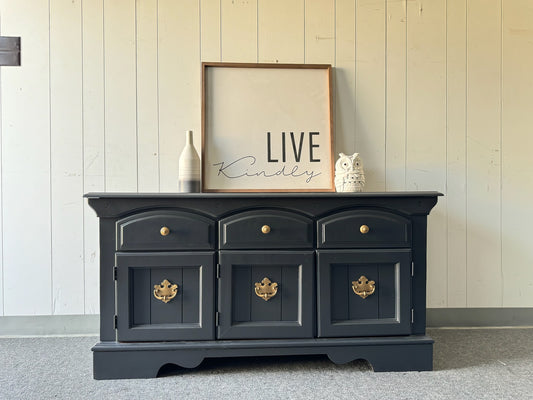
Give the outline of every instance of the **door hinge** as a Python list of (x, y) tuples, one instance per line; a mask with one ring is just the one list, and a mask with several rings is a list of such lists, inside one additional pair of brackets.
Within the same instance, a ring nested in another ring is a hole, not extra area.
[(216, 312), (215, 315), (215, 326), (217, 326), (218, 328), (219, 324), (219, 314), (220, 316), (219, 312)]
[(411, 322), (413, 325), (414, 321), (414, 309), (411, 309)]
[(113, 278), (116, 282), (118, 274), (118, 270), (117, 266), (114, 266), (113, 269)]
[(216, 277), (217, 279), (220, 278), (220, 264), (217, 264), (216, 267)]
[(114, 315), (114, 329), (118, 329), (118, 316), (116, 315)]
[(414, 262), (412, 262), (411, 265), (411, 275), (413, 278), (414, 274)]

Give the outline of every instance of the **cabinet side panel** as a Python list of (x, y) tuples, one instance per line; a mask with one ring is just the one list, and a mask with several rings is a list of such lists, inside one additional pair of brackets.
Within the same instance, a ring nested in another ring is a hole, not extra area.
[(113, 278), (113, 267), (115, 264), (115, 221), (112, 219), (100, 218), (100, 339), (103, 341), (113, 341), (116, 337), (114, 326), (115, 304), (115, 282)]
[(411, 299), (414, 310), (414, 321), (412, 327), (413, 334), (424, 334), (426, 323), (426, 278), (427, 274), (426, 267), (426, 257), (427, 253), (426, 246), (427, 239), (426, 235), (427, 227), (427, 220), (425, 216), (415, 216), (413, 219), (413, 245), (412, 260), (414, 263), (414, 275), (412, 279)]

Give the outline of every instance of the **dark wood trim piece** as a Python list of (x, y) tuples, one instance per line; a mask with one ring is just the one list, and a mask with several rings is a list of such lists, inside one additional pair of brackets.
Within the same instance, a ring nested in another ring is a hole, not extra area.
[(21, 37), (10, 37), (0, 36), (0, 66), (21, 66)]

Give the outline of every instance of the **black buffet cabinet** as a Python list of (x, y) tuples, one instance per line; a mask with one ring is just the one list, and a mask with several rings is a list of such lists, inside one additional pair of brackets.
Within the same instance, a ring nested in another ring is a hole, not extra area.
[(107, 379), (156, 377), (161, 367), (170, 364), (190, 368), (198, 366), (204, 358), (219, 357), (325, 354), (336, 364), (364, 358), (378, 371), (432, 370), (433, 340), (425, 334), (426, 290), (426, 238), (427, 216), (441, 194), (436, 192), (386, 192), (381, 193), (257, 193), (162, 194), (92, 193), (85, 195), (100, 220), (100, 342), (93, 347), (95, 379)]

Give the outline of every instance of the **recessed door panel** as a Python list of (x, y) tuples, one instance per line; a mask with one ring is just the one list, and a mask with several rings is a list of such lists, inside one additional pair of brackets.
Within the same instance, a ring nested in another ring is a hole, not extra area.
[(410, 311), (410, 285), (411, 255), (410, 250), (348, 250), (338, 251), (324, 250), (318, 252), (318, 337), (327, 337), (409, 334), (411, 330)]
[(192, 252), (190, 253), (118, 253), (116, 258), (118, 271), (117, 280), (118, 336), (119, 341), (194, 340), (208, 340), (214, 338), (214, 252)]
[(289, 252), (229, 251), (220, 251), (219, 308), (220, 315), (219, 322), (218, 337), (223, 339), (238, 338), (273, 338), (312, 337), (314, 333), (313, 323), (314, 273), (314, 253), (310, 251)]

